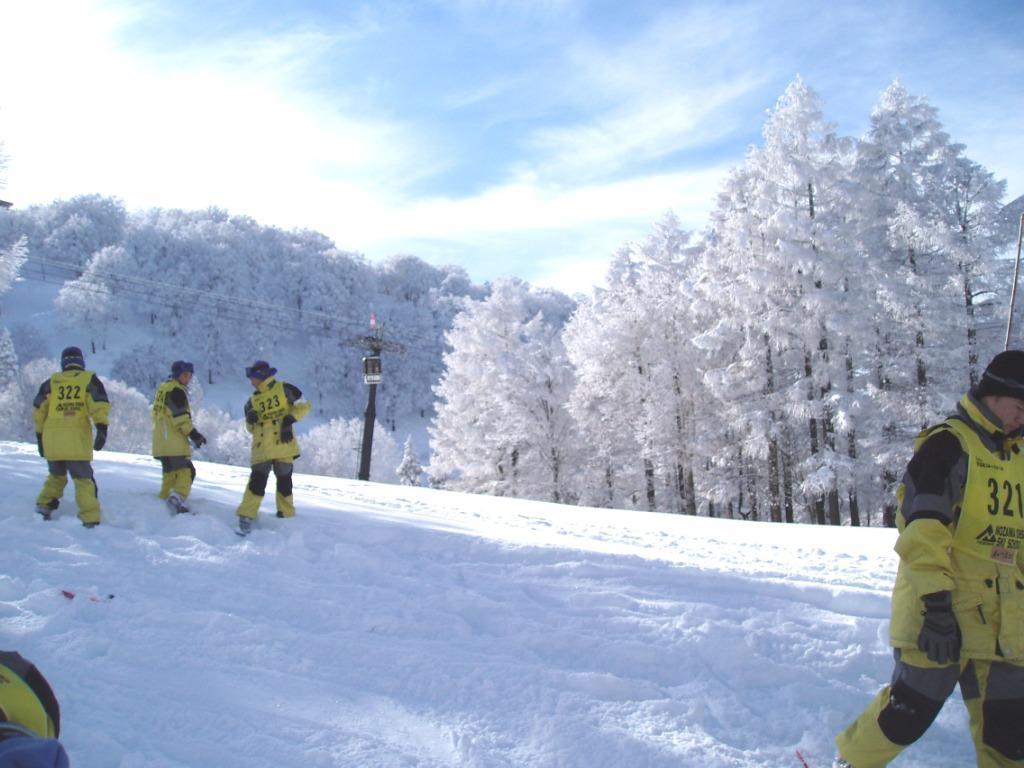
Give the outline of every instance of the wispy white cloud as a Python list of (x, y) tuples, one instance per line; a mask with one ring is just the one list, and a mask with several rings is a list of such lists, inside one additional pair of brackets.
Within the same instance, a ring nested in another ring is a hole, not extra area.
[(558, 87), (580, 116), (565, 124), (541, 127), (530, 136), (530, 144), (544, 159), (544, 172), (582, 181), (613, 177), (653, 161), (666, 160), (678, 153), (730, 141), (748, 118), (741, 107), (771, 79), (771, 68), (763, 61), (756, 65), (749, 61), (755, 54), (747, 36), (753, 31), (739, 22), (738, 7), (691, 3), (681, 7), (672, 7), (651, 17), (646, 25), (612, 45), (602, 39), (585, 38), (569, 47)]
[[(229, 204), (240, 190), (275, 190), (275, 195), (303, 195), (303, 179), (310, 177), (373, 188), (391, 185), (424, 165), (409, 127), (339, 102), (322, 102), (323, 94), (298, 89), (293, 73), (335, 42), (318, 33), (304, 32), (259, 38), (248, 35), (203, 48), (189, 47), (152, 58), (133, 55), (114, 42), (133, 15), (109, 13), (99, 4), (58, 25), (43, 5), (28, 6), (16, 20), (5, 19), (2, 47), (19, 65), (21, 77), (5, 79), (0, 94), (13, 156), (12, 181), (30, 198), (44, 196), (44, 184), (54, 195), (103, 190), (148, 205), (191, 200)], [(54, 171), (31, 179), (20, 174), (19, 168)]]
[[(866, 125), (869, 106), (893, 77), (911, 71), (907, 87), (920, 90), (934, 59), (931, 49), (907, 53), (874, 14), (844, 10), (806, 17), (802, 3), (640, 3), (620, 8), (615, 19), (596, 18), (596, 6), (577, 0), (537, 0), (528, 4), (469, 0), (432, 4), (367, 4), (326, 21), (284, 12), (270, 25), (249, 17), (244, 25), (210, 24), (217, 33), (144, 39), (134, 32), (180, 18), (171, 2), (57, 1), (6, 5), (0, 27), (0, 52), (13, 65), (0, 82), (0, 134), (11, 157), (6, 196), (20, 205), (95, 192), (121, 197), (130, 208), (220, 206), (273, 225), (321, 230), (343, 247), (382, 257), (401, 250), (435, 261), (464, 263), (478, 280), (508, 274), (564, 287), (573, 275), (591, 281), (600, 262), (625, 240), (640, 238), (663, 211), (672, 208), (689, 228), (701, 228), (729, 163), (737, 163), (785, 84), (799, 71), (825, 99), (826, 115), (853, 133)], [(957, 139), (967, 135), (971, 157), (1000, 164), (1024, 184), (1020, 162), (1011, 163), (1024, 103), (1013, 99), (1021, 60), (1016, 42), (987, 45), (983, 37), (971, 43), (1009, 76), (951, 91), (955, 62), (944, 61), (940, 96), (925, 88)], [(928, 24), (916, 0), (904, 0), (900, 18)]]
[(727, 108), (738, 97), (748, 94), (762, 83), (758, 77), (737, 80), (702, 91), (668, 91), (658, 97), (620, 107), (587, 123), (561, 128), (539, 129), (532, 138), (533, 145), (548, 158), (544, 169), (564, 177), (583, 179), (612, 176), (637, 165), (664, 159), (678, 152), (699, 148), (737, 130), (740, 119)]
[(436, 263), (464, 263), (480, 280), (515, 275), (536, 284), (571, 292), (587, 290), (603, 283), (607, 260), (623, 242), (641, 240), (665, 211), (673, 210), (685, 228), (696, 231), (703, 227), (728, 168), (722, 165), (694, 172), (685, 171), (636, 177), (627, 180), (574, 187), (555, 187), (528, 176), (490, 189), (472, 198), (424, 200), (394, 212), (387, 229), (372, 232), (360, 248), (375, 257), (409, 250)]

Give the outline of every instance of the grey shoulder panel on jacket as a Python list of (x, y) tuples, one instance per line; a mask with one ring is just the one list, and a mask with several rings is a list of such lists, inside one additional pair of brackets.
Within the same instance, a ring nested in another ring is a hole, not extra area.
[(51, 379), (48, 378), (41, 384), (37, 393), (33, 401), (33, 407), (38, 409), (49, 396), (51, 391)]
[(287, 399), (290, 404), (293, 404), (302, 398), (302, 392), (299, 388), (292, 384), (285, 382), (283, 385)]
[(109, 402), (105, 388), (98, 376), (94, 373), (91, 378), (88, 385), (88, 391), (91, 397), (94, 402)]

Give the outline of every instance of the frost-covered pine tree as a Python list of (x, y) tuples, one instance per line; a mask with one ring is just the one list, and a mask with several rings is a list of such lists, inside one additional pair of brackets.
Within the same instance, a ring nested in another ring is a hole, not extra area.
[(423, 469), (412, 441), (412, 437), (408, 436), (404, 445), (402, 459), (396, 471), (400, 485), (419, 486), (421, 483), (421, 478), (423, 474)]
[[(643, 437), (635, 427), (636, 416), (629, 407), (640, 399), (634, 394), (641, 390), (642, 364), (640, 358), (643, 330), (637, 314), (636, 302), (613, 289), (608, 291), (599, 290), (593, 298), (581, 304), (565, 329), (564, 341), (569, 359), (574, 367), (575, 383), (567, 405), (581, 435), (581, 500), (586, 504), (596, 506), (623, 507), (640, 505), (653, 506), (654, 480), (649, 458), (645, 464)], [(621, 250), (617, 259), (624, 260), (629, 257)]]
[(16, 352), (10, 332), (4, 327), (0, 327), (0, 388), (16, 382), (18, 378), (18, 360)]
[(18, 275), (22, 266), (28, 257), (27, 239), (23, 236), (7, 248), (0, 251), (0, 295), (8, 291)]
[(705, 284), (708, 305), (718, 305), (721, 319), (715, 332), (717, 364), (706, 377), (731, 437), (709, 463), (728, 469), (733, 489), (727, 500), (742, 516), (757, 518), (766, 505), (769, 520), (794, 519), (794, 506), (806, 508), (812, 521), (840, 524), (842, 501), (855, 499), (849, 441), (855, 408), (847, 378), (857, 367), (862, 333), (855, 323), (865, 308), (866, 287), (857, 277), (862, 254), (851, 243), (849, 165), (851, 160), (849, 142), (837, 136), (823, 116), (820, 98), (798, 77), (783, 93), (764, 126), (764, 145), (750, 149), (743, 167), (729, 178), (714, 216), (703, 272), (716, 277)]
[(576, 494), (572, 478), (574, 436), (570, 417), (564, 407), (570, 391), (572, 373), (560, 340), (561, 329), (573, 303), (561, 294), (534, 290), (519, 280), (503, 280), (495, 282), (491, 295), (482, 301), (467, 301), (446, 339), (451, 350), (444, 356), (445, 370), (435, 390), (438, 398), (437, 413), (430, 429), (432, 453), (430, 474), (434, 477), (445, 477), (448, 487), (460, 490), (560, 501), (575, 500)]
[[(328, 423), (314, 427), (301, 437), (302, 454), (295, 464), (298, 471), (337, 477), (355, 478), (358, 473), (363, 425), (363, 419), (333, 419)], [(400, 461), (400, 452), (390, 433), (376, 423), (371, 458), (371, 479), (381, 482), (395, 482), (397, 467)]]
[(116, 320), (118, 308), (116, 298), (117, 294), (116, 277), (110, 276), (120, 274), (118, 268), (126, 261), (127, 255), (120, 246), (110, 246), (94, 254), (79, 277), (65, 283), (58, 294), (55, 304), (63, 323), (69, 328), (79, 333), (86, 332), (91, 338), (91, 348), (94, 353), (99, 348), (106, 348), (107, 333), (112, 322)]
[(639, 244), (622, 247), (614, 257), (608, 276), (608, 286), (578, 308), (564, 334), (567, 353), (575, 368), (576, 382), (568, 404), (588, 454), (582, 470), (586, 479), (584, 500), (592, 505), (641, 505), (649, 509), (695, 513), (698, 504), (694, 490), (695, 393), (699, 387), (700, 355), (691, 343), (696, 331), (690, 296), (692, 256), (688, 233), (681, 230), (678, 219), (670, 213), (657, 223), (652, 234)]
[(858, 143), (854, 177), (860, 193), (861, 242), (872, 258), (865, 264), (867, 273), (877, 285), (873, 334), (869, 364), (872, 407), (878, 422), (867, 430), (866, 457), (878, 484), (886, 521), (892, 523), (895, 511), (893, 493), (915, 432), (949, 413), (958, 395), (978, 380), (980, 368), (997, 349), (994, 335), (978, 334), (989, 308), (978, 305), (979, 294), (999, 295), (1000, 281), (992, 262), (1011, 235), (999, 226), (998, 209), (1006, 186), (964, 155), (963, 146), (953, 143), (938, 119), (938, 111), (923, 98), (913, 96), (897, 81), (887, 88), (872, 111), (870, 128)]
[(111, 405), (107, 449), (147, 455), (152, 447), (152, 415), (149, 397), (117, 379), (106, 379), (104, 383)]
[(17, 440), (23, 437), (23, 420), (20, 412), (22, 405), (18, 374), (18, 362), (11, 336), (6, 328), (0, 326), (0, 439)]

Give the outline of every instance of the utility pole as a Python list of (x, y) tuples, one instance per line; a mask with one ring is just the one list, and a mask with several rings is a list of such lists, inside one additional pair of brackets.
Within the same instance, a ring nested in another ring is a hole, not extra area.
[(382, 371), (380, 354), (384, 347), (382, 328), (377, 325), (375, 313), (371, 313), (370, 320), (370, 334), (362, 338), (363, 345), (367, 347), (370, 355), (363, 357), (363, 373), (364, 383), (368, 385), (368, 399), (365, 413), (358, 480), (369, 481), (374, 426), (376, 415), (376, 389), (382, 378)]

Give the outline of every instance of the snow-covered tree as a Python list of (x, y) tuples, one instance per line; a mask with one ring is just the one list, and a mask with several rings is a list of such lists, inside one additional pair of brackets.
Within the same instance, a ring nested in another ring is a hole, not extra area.
[(824, 120), (819, 97), (798, 77), (786, 90), (764, 124), (764, 144), (751, 149), (742, 168), (730, 176), (715, 212), (704, 272), (716, 278), (707, 282), (708, 303), (720, 307), (718, 364), (707, 379), (715, 398), (723, 404), (725, 423), (733, 435), (725, 455), (711, 456), (712, 463), (734, 468), (732, 503), (745, 502), (744, 516), (757, 517), (764, 502), (771, 520), (792, 519), (791, 500), (799, 487), (816, 522), (840, 523), (840, 494), (856, 498), (849, 466), (849, 437), (856, 405), (846, 384), (849, 371), (858, 369), (859, 314), (850, 308), (871, 309), (864, 301), (866, 287), (858, 280), (860, 255), (848, 224), (852, 204), (848, 180), (850, 147)]
[(5, 386), (17, 381), (18, 373), (18, 360), (16, 352), (10, 332), (5, 327), (0, 327), (0, 386)]
[[(334, 419), (325, 424), (314, 427), (307, 433), (299, 436), (302, 454), (296, 462), (297, 471), (337, 477), (355, 478), (358, 474), (362, 438), (363, 420), (353, 419)], [(373, 446), (371, 456), (371, 480), (396, 483), (396, 470), (401, 460), (400, 451), (389, 433), (379, 423), (375, 425)]]
[(39, 358), (21, 365), (19, 372), (20, 406), (17, 410), (16, 418), (20, 420), (21, 427), (17, 430), (21, 437), (13, 438), (35, 442), (35, 433), (33, 417), (33, 402), (42, 383), (60, 369), (59, 362), (55, 360), (46, 358)]
[(50, 205), (30, 209), (27, 220), (30, 225), (26, 232), (29, 251), (42, 272), (51, 277), (71, 278), (75, 267), (83, 267), (94, 254), (106, 247), (120, 243), (124, 237), (128, 215), (120, 201), (98, 195), (85, 195), (65, 200), (60, 200)]
[(26, 323), (15, 323), (9, 329), (16, 354), (21, 365), (31, 361), (47, 357), (49, 353), (47, 339), (37, 326)]
[(159, 384), (169, 375), (170, 367), (172, 361), (162, 344), (150, 341), (129, 347), (116, 358), (111, 368), (111, 374), (120, 379), (130, 386), (144, 393), (153, 393)]
[(27, 439), (24, 420), (24, 403), (21, 390), (17, 382), (11, 382), (6, 384), (0, 383), (0, 439), (18, 441)]
[(103, 382), (111, 405), (108, 438), (105, 449), (147, 455), (152, 450), (152, 421), (150, 401), (147, 396), (117, 379), (104, 378)]
[(695, 390), (698, 385), (701, 353), (690, 343), (696, 332), (690, 287), (694, 252), (676, 217), (670, 213), (655, 225), (654, 232), (639, 245), (623, 247), (616, 255), (609, 271), (607, 287), (581, 306), (568, 325), (563, 338), (577, 378), (568, 405), (587, 451), (585, 499), (591, 504), (636, 505), (667, 511), (695, 513), (698, 504), (694, 491)]
[(219, 408), (202, 407), (189, 393), (192, 404), (192, 416), (195, 427), (206, 437), (208, 442), (196, 453), (197, 457), (209, 461), (237, 466), (249, 466), (251, 455), (251, 436), (246, 429), (244, 419), (234, 419), (226, 412)]
[(988, 309), (978, 299), (1001, 287), (990, 266), (1009, 236), (997, 214), (1005, 186), (964, 156), (964, 147), (952, 142), (940, 123), (937, 109), (896, 82), (888, 87), (873, 110), (869, 129), (858, 145), (854, 176), (860, 195), (860, 238), (871, 258), (865, 265), (877, 287), (870, 359), (865, 368), (871, 371), (871, 399), (878, 421), (867, 433), (865, 457), (878, 481), (887, 520), (891, 522), (895, 511), (892, 495), (910, 440), (917, 430), (948, 413), (959, 394), (976, 381), (981, 368), (996, 349), (994, 334), (978, 335)]
[(6, 292), (11, 286), (18, 275), (21, 268), (28, 256), (27, 238), (23, 237), (6, 249), (0, 251), (0, 295)]
[(402, 459), (396, 471), (400, 485), (420, 486), (423, 469), (413, 444), (411, 436), (407, 436), (403, 449)]
[(518, 280), (500, 280), (494, 285), (491, 295), (481, 302), (468, 301), (446, 338), (451, 349), (445, 356), (445, 371), (435, 390), (439, 400), (431, 432), (431, 476), (447, 476), (449, 488), (558, 501), (576, 498), (569, 467), (573, 466), (572, 449), (576, 442), (565, 406), (571, 387), (571, 370), (560, 339), (560, 332), (573, 302), (560, 293), (532, 291), (528, 285)]
[(111, 275), (120, 275), (119, 270), (128, 258), (126, 252), (120, 246), (109, 246), (95, 253), (80, 276), (65, 283), (58, 294), (55, 305), (60, 313), (63, 324), (74, 333), (86, 333), (92, 338), (91, 347), (93, 353), (99, 348), (106, 348), (107, 335), (111, 322), (116, 320), (118, 311), (117, 296), (118, 278)]

